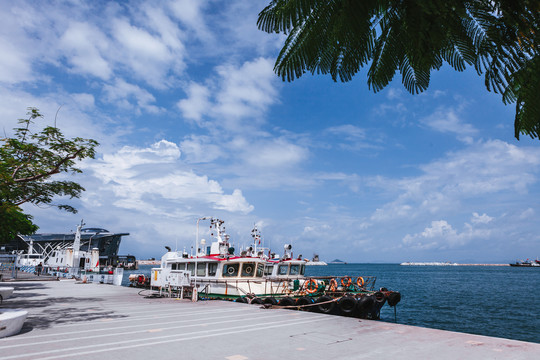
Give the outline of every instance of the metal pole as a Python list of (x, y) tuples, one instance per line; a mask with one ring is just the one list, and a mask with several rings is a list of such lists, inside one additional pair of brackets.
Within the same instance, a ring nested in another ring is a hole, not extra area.
[[(201, 220), (205, 220), (209, 218), (207, 217), (201, 217), (203, 218), (198, 218), (197, 223), (196, 237), (195, 252), (195, 258), (197, 258), (198, 254), (199, 234), (199, 223)], [(193, 263), (194, 267), (194, 289), (196, 289), (197, 279), (197, 271), (198, 263), (196, 262)]]

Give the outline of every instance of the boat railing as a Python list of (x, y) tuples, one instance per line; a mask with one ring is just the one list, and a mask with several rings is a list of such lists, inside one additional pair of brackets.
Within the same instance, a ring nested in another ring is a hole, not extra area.
[[(197, 278), (196, 282), (192, 279), (190, 287), (197, 287), (200, 294), (204, 294), (208, 296), (211, 285), (221, 285), (236, 291), (237, 296), (246, 296), (250, 297), (255, 296), (255, 288), (260, 289), (264, 284), (264, 293), (270, 296), (308, 296), (321, 293), (337, 295), (352, 292), (374, 292), (376, 277), (372, 276), (361, 276), (354, 278), (346, 276), (342, 277), (322, 276), (315, 276), (313, 277), (300, 277), (296, 278), (286, 277), (264, 278), (247, 278), (221, 279)], [(170, 288), (180, 290), (181, 286), (168, 286)], [(317, 287), (310, 286), (315, 280)]]

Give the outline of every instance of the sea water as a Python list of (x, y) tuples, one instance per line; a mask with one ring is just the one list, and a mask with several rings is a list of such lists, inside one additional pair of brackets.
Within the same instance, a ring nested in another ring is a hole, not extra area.
[[(358, 276), (376, 276), (376, 289), (384, 287), (401, 293), (402, 299), (395, 309), (385, 305), (381, 311), (381, 320), (410, 325), (519, 340), (540, 343), (540, 268), (532, 268), (501, 266), (401, 266), (397, 264), (330, 264), (326, 266), (306, 266), (306, 276), (350, 276), (354, 278)], [(124, 273), (124, 286), (130, 273), (139, 273), (149, 275), (151, 266), (141, 266), (139, 270)]]

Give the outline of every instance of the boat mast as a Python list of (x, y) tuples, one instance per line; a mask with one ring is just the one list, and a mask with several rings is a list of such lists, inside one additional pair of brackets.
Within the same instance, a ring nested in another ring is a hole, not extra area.
[(197, 223), (196, 240), (195, 247), (196, 253), (196, 257), (198, 256), (199, 250), (198, 251), (199, 243), (199, 222), (202, 220), (206, 220), (210, 218), (208, 217), (201, 217), (203, 218), (198, 218)]
[(78, 266), (79, 262), (79, 257), (81, 238), (81, 232), (82, 226), (84, 226), (85, 225), (83, 221), (84, 220), (81, 220), (81, 224), (77, 226), (77, 230), (75, 235), (75, 239), (73, 245), (73, 260), (72, 267)]

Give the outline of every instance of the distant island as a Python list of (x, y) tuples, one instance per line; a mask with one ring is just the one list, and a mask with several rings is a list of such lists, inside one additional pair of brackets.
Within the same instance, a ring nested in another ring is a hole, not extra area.
[(329, 264), (347, 264), (347, 262), (337, 259), (332, 260), (334, 261), (329, 262)]

